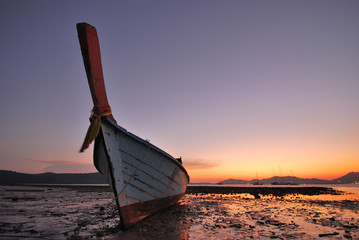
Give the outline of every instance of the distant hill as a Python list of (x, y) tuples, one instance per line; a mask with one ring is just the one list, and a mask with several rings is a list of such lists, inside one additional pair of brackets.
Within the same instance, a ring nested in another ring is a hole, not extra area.
[(249, 183), (249, 181), (236, 179), (229, 179), (219, 182), (219, 184), (245, 184)]
[(359, 172), (351, 172), (346, 175), (342, 177), (332, 180), (333, 183), (346, 184), (357, 182), (359, 182)]
[[(0, 170), (0, 184), (19, 184), (23, 183), (44, 184), (105, 184), (107, 183), (104, 177), (98, 172), (94, 173), (65, 173), (61, 174), (53, 173), (32, 174), (20, 173), (14, 171)], [(291, 176), (282, 177), (276, 176), (271, 178), (263, 179), (259, 180), (255, 179), (249, 181), (245, 180), (237, 179), (228, 179), (220, 182), (217, 184), (254, 184), (258, 182), (261, 184), (271, 184), (275, 183), (282, 184), (347, 184), (352, 183), (359, 182), (359, 172), (351, 172), (343, 176), (333, 180), (324, 180), (313, 178), (309, 179), (303, 178), (299, 178)]]
[(329, 180), (323, 180), (315, 178), (312, 178), (308, 179), (295, 177), (291, 176), (287, 176), (283, 177), (276, 176), (271, 178), (261, 180), (258, 182), (265, 184), (271, 184), (275, 183), (280, 184), (329, 184), (332, 182)]
[(19, 184), (24, 183), (29, 184), (27, 183), (40, 184), (105, 184), (107, 183), (104, 177), (99, 173), (86, 173), (82, 174), (78, 173), (72, 173), (60, 174), (52, 173), (32, 174), (20, 173), (12, 171), (0, 170), (0, 184)]
[(278, 176), (273, 177), (259, 180), (255, 179), (249, 181), (238, 179), (228, 179), (220, 182), (217, 184), (273, 184), (348, 184), (352, 183), (359, 182), (359, 172), (351, 172), (344, 176), (337, 179), (331, 180), (325, 180), (314, 178), (306, 179), (308, 178), (299, 178), (291, 176), (280, 177)]

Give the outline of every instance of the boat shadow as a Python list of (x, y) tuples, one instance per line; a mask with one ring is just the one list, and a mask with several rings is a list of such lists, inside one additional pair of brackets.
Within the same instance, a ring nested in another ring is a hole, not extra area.
[(190, 220), (187, 214), (187, 205), (179, 203), (179, 204), (174, 205), (153, 214), (148, 217), (127, 230), (122, 229), (115, 232), (109, 232), (106, 234), (106, 239), (140, 240), (144, 239), (151, 240), (165, 239), (174, 240), (184, 240), (188, 239), (188, 235), (190, 224)]

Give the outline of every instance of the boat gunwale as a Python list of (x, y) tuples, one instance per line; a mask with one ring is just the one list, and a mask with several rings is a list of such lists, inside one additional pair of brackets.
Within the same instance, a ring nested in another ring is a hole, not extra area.
[(103, 119), (107, 119), (105, 120), (118, 130), (124, 134), (145, 145), (150, 147), (152, 149), (163, 155), (164, 155), (171, 160), (180, 167), (180, 168), (185, 174), (187, 177), (189, 183), (190, 179), (190, 178), (186, 170), (182, 164), (175, 158), (169, 154), (158, 147), (136, 135), (128, 131), (124, 128), (120, 126), (110, 118), (107, 116), (105, 116), (101, 118)]

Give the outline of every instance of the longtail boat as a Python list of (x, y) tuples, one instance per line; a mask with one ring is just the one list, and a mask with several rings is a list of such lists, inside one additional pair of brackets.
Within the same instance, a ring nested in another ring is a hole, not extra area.
[(94, 164), (97, 169), (106, 179), (114, 193), (116, 203), (118, 207), (120, 218), (120, 223), (123, 228), (128, 228), (155, 212), (165, 208), (178, 202), (185, 193), (189, 179), (188, 174), (182, 164), (181, 158), (175, 158), (149, 142), (129, 132), (124, 128), (117, 124), (112, 114), (108, 101), (106, 93), (103, 75), (99, 43), (96, 28), (86, 23), (77, 23), (77, 30), (82, 54), (94, 106), (90, 119), (90, 125), (80, 152), (83, 152), (95, 139), (93, 158)]

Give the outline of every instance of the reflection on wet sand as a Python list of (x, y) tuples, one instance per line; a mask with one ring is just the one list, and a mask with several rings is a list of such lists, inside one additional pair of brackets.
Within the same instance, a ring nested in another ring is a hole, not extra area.
[(359, 237), (358, 228), (358, 201), (353, 201), (347, 200), (341, 201), (319, 200), (314, 201), (301, 199), (304, 196), (270, 197), (260, 199), (256, 199), (252, 196), (248, 194), (218, 195), (219, 194), (188, 195), (186, 200), (193, 209), (196, 216), (194, 223), (190, 228), (190, 236), (197, 236), (213, 236), (217, 239), (271, 239), (275, 238), (284, 239), (316, 239), (322, 236), (331, 236), (328, 234), (333, 234), (341, 239), (344, 237), (355, 239)]
[(312, 195), (292, 194), (276, 195), (264, 194), (255, 195), (247, 193), (189, 193), (176, 205), (153, 215), (126, 231), (122, 231), (118, 226), (119, 220), (112, 193), (108, 188), (91, 188), (85, 187), (71, 188), (20, 186), (0, 186), (2, 197), (0, 201), (0, 238), (11, 239), (31, 238), (56, 239), (150, 239), (171, 239), (175, 240), (190, 239), (333, 239), (359, 239), (359, 194), (351, 194), (336, 195), (328, 194)]

